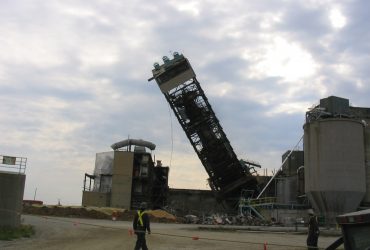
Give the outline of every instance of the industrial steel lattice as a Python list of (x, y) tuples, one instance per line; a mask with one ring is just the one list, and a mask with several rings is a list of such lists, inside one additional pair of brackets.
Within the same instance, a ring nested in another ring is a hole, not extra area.
[(257, 184), (255, 177), (250, 173), (250, 169), (254, 167), (260, 167), (258, 164), (246, 161), (239, 161), (228, 140), (200, 85), (190, 64), (186, 58), (176, 53), (174, 53), (174, 59), (170, 60), (164, 56), (164, 64), (160, 66), (156, 63), (153, 70), (153, 76), (150, 80), (155, 79), (164, 95), (170, 105), (209, 176), (209, 184), (211, 188), (217, 195), (220, 200), (237, 199), (242, 189), (256, 190)]

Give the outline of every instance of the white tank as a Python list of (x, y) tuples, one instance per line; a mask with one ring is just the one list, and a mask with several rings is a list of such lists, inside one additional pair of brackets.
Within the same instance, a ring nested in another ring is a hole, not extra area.
[(305, 191), (312, 205), (317, 212), (325, 216), (328, 224), (332, 222), (336, 215), (348, 212), (356, 211), (366, 192), (365, 163), (364, 134), (363, 124), (361, 122), (349, 119), (333, 118), (313, 121), (304, 125), (304, 151), (305, 173)]

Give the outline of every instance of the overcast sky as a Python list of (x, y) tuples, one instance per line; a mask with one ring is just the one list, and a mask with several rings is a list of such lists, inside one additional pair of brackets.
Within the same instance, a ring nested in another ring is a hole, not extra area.
[[(166, 165), (170, 165), (170, 187), (179, 188), (207, 189), (206, 182), (207, 175), (180, 126), (155, 82), (148, 83), (154, 62), (162, 63), (161, 58), (176, 51), (185, 55), (190, 61), (200, 83), (238, 157), (257, 161), (270, 172), (280, 167), (282, 154), (295, 145), (303, 133), (305, 112), (322, 98), (333, 95), (348, 98), (353, 106), (370, 107), (369, 93), (370, 37), (369, 27), (370, 1), (283, 0), (279, 1), (239, 0), (168, 1), (54, 0), (1, 0), (0, 17), (0, 154), (28, 157), (25, 199), (33, 199), (37, 187), (37, 198), (49, 204), (56, 204), (59, 198), (63, 204), (81, 204), (84, 173), (93, 173), (96, 153), (110, 151), (110, 145), (127, 137), (148, 140), (158, 145), (153, 154)], [(173, 136), (171, 136), (171, 118), (173, 127)]]

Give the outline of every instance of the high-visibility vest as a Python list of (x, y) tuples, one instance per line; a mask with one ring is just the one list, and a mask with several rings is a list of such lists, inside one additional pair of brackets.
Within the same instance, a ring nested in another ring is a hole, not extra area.
[(143, 219), (143, 215), (145, 212), (146, 211), (141, 212), (140, 211), (136, 212), (138, 213), (138, 221), (141, 227), (142, 226), (143, 227), (144, 226)]

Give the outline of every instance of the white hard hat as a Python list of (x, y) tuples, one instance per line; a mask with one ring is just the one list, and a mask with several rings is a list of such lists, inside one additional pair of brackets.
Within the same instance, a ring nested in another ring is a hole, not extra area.
[(313, 215), (314, 215), (314, 213), (313, 209), (308, 209), (307, 212), (308, 214)]

